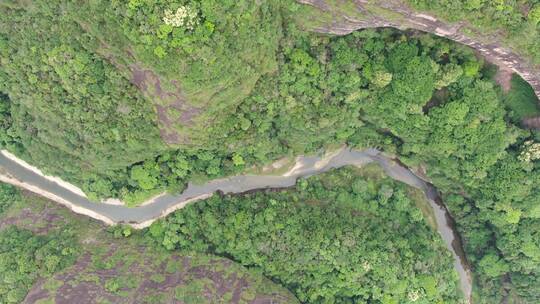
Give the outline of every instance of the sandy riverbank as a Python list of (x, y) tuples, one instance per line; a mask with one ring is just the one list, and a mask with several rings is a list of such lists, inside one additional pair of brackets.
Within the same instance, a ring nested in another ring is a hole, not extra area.
[(59, 185), (64, 188), (65, 188), (78, 195), (85, 197), (87, 197), (85, 193), (81, 189), (76, 186), (57, 177), (53, 176), (46, 175), (39, 169), (29, 164), (25, 161), (19, 158), (13, 154), (6, 150), (1, 150), (1, 153), (6, 157), (24, 167), (29, 170), (30, 170), (43, 177)]
[(22, 188), (37, 194), (51, 200), (59, 203), (76, 213), (88, 216), (101, 221), (108, 225), (114, 225), (115, 223), (109, 218), (91, 210), (76, 205), (56, 195), (45, 190), (30, 184), (24, 182), (10, 176), (7, 173), (3, 172), (0, 175), (0, 181)]

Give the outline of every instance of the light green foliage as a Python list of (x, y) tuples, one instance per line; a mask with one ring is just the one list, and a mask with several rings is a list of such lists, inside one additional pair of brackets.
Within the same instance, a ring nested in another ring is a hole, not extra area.
[(198, 11), (188, 6), (180, 6), (174, 12), (167, 8), (164, 12), (163, 22), (170, 27), (165, 30), (166, 31), (161, 30), (165, 27), (160, 26), (160, 31), (163, 32), (168, 33), (172, 32), (172, 27), (184, 27), (188, 30), (193, 30), (198, 22)]
[(121, 287), (119, 281), (118, 283), (118, 279), (113, 278), (106, 281), (104, 287), (106, 290), (112, 293), (113, 293), (117, 292), (120, 288)]
[(470, 77), (472, 77), (477, 76), (480, 68), (480, 65), (478, 61), (474, 60), (475, 61), (470, 61), (465, 63), (464, 66), (464, 75)]
[(519, 156), (519, 159), (524, 162), (529, 163), (532, 161), (540, 159), (540, 143), (536, 143), (532, 141), (525, 141), (522, 147), (522, 150)]
[(381, 71), (376, 71), (374, 74), (373, 79), (370, 81), (377, 87), (382, 88), (386, 86), (391, 82), (392, 78), (392, 74), (387, 72)]
[(509, 268), (508, 265), (495, 254), (486, 254), (479, 263), (479, 265), (482, 269), (483, 273), (490, 277), (498, 277), (504, 273), (508, 272)]
[(131, 168), (131, 172), (130, 176), (133, 180), (137, 182), (137, 183), (141, 189), (146, 190), (154, 189), (158, 182), (156, 174), (159, 174), (159, 170), (156, 170), (154, 165), (150, 162), (146, 162), (144, 166), (139, 165)]
[(13, 186), (8, 184), (2, 183), (0, 183), (0, 215), (12, 205), (13, 203), (21, 200), (20, 194), (18, 190)]
[(435, 231), (431, 230), (407, 195), (405, 187), (387, 178), (378, 180), (361, 176), (351, 169), (342, 169), (324, 175), (310, 178), (306, 182), (307, 186), (279, 192), (265, 192), (240, 196), (216, 196), (206, 201), (191, 205), (177, 212), (163, 221), (156, 222), (150, 236), (170, 249), (175, 248), (214, 252), (231, 256), (243, 264), (258, 267), (267, 275), (281, 282), (292, 290), (301, 301), (311, 303), (346, 303), (358, 297), (370, 302), (386, 300), (402, 303), (411, 297), (417, 299), (416, 303), (459, 303), (456, 276), (451, 265), (451, 258)]
[(454, 83), (459, 79), (462, 74), (463, 76), (463, 71), (462, 67), (456, 64), (448, 64), (450, 65), (445, 65), (438, 71), (437, 75), (437, 79), (435, 83), (435, 87), (438, 89), (449, 86), (450, 84)]
[(13, 226), (0, 231), (0, 280), (2, 283), (0, 289), (0, 301), (3, 303), (20, 303), (24, 298), (27, 292), (39, 277), (47, 277), (64, 268), (72, 264), (75, 260), (77, 254), (73, 236), (66, 234), (52, 234), (45, 236), (37, 235), (28, 230), (18, 228)]
[(538, 25), (540, 22), (540, 4), (535, 4), (530, 10), (528, 14), (528, 18), (533, 24)]
[(236, 154), (234, 155), (233, 155), (232, 159), (235, 166), (241, 166), (245, 164), (245, 162), (242, 157), (241, 155)]
[(540, 20), (540, 4), (535, 0), (455, 0), (451, 1), (445, 0), (407, 0), (413, 7), (423, 10), (427, 10), (438, 16), (453, 22), (460, 21), (467, 21), (469, 26), (479, 33), (481, 39), (488, 37), (501, 41), (516, 52), (528, 57), (537, 63), (540, 62), (540, 28), (538, 24)]

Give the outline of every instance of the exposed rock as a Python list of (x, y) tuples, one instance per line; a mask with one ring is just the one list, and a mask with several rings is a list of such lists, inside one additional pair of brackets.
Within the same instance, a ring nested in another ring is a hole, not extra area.
[(173, 145), (187, 142), (176, 129), (180, 126), (188, 126), (192, 125), (192, 120), (200, 114), (201, 109), (192, 106), (187, 103), (183, 94), (176, 81), (172, 81), (170, 86), (175, 90), (166, 90), (162, 84), (162, 79), (155, 73), (151, 70), (142, 68), (138, 65), (132, 64), (129, 68), (132, 74), (131, 81), (143, 94), (151, 100), (157, 101), (155, 105), (161, 137), (166, 143)]
[[(431, 33), (460, 43), (475, 49), (490, 62), (498, 66), (503, 70), (511, 70), (518, 74), (532, 86), (540, 100), (540, 67), (535, 66), (529, 59), (524, 58), (505, 47), (496, 37), (490, 37), (491, 43), (478, 41), (465, 33), (464, 29), (470, 31), (463, 22), (455, 23), (448, 23), (428, 14), (415, 12), (401, 1), (397, 0), (390, 0), (371, 2), (364, 0), (354, 0), (357, 11), (345, 16), (343, 12), (337, 12), (324, 0), (297, 0), (297, 2), (315, 7), (325, 12), (336, 16), (332, 21), (312, 29), (317, 32), (339, 35), (344, 35), (357, 30), (367, 28), (390, 27), (401, 29), (413, 29)], [(390, 18), (373, 12), (372, 6), (396, 16)]]
[(532, 129), (540, 130), (540, 117), (532, 117), (528, 118), (524, 118), (522, 121), (522, 125), (527, 128)]

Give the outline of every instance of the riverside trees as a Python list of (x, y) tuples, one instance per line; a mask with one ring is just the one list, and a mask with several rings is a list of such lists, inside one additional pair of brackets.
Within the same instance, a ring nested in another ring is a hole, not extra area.
[(215, 196), (205, 201), (193, 204), (152, 225), (149, 230), (149, 236), (167, 248), (197, 251), (208, 251), (229, 256), (247, 266), (258, 268), (266, 275), (280, 282), (296, 294), (300, 301), (308, 303), (352, 303), (357, 302), (380, 303), (458, 303), (459, 294), (456, 274), (453, 270), (450, 253), (446, 250), (438, 235), (424, 220), (421, 212), (410, 197), (406, 186), (381, 175), (381, 169), (370, 167), (366, 177), (356, 170), (348, 168), (303, 180), (293, 189), (232, 196)]
[(61, 235), (57, 233), (52, 233), (45, 236), (35, 234), (28, 230), (18, 228), (14, 225), (0, 231), (0, 280), (2, 283), (0, 289), (0, 300), (4, 303), (21, 303), (28, 291), (39, 277), (47, 277), (62, 269), (73, 264), (77, 255), (77, 245), (73, 237), (65, 233)]
[[(464, 236), (465, 246), (477, 274), (482, 301), (493, 303), (509, 292), (534, 302), (538, 300), (523, 278), (530, 277), (533, 286), (538, 281), (539, 271), (535, 266), (538, 237), (526, 228), (535, 226), (538, 217), (536, 205), (538, 169), (536, 161), (520, 162), (519, 157), (524, 142), (538, 140), (534, 132), (519, 129), (519, 119), (534, 102), (534, 94), (512, 94), (512, 98), (505, 97), (492, 83), (485, 65), (471, 50), (429, 35), (388, 30), (365, 30), (339, 38), (304, 32), (295, 17), (302, 7), (290, 1), (204, 1), (86, 1), (63, 3), (56, 1), (34, 1), (31, 7), (1, 4), (0, 39), (1, 143), (49, 173), (57, 173), (83, 187), (92, 199), (115, 196), (137, 202), (164, 189), (179, 191), (189, 181), (228, 175), (283, 156), (314, 152), (328, 145), (345, 143), (358, 148), (375, 146), (395, 154), (410, 166), (426, 166), (429, 177), (444, 194)], [(167, 126), (194, 140), (167, 146), (163, 114), (176, 124), (192, 114), (193, 123), (203, 127), (188, 130), (176, 125)], [(185, 6), (190, 8), (190, 28), (163, 21), (167, 10), (173, 13)], [(479, 2), (482, 6), (470, 9), (477, 11), (497, 9), (491, 2)], [(132, 72), (136, 67), (148, 79), (138, 84)], [(171, 102), (172, 98), (193, 107), (190, 112)], [(516, 18), (503, 14), (511, 26)], [(540, 40), (522, 39), (532, 45)], [(509, 282), (503, 289), (499, 283), (503, 280)]]

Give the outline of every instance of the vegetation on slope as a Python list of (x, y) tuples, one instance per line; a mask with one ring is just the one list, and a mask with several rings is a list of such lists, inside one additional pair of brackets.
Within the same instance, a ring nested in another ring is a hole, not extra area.
[(515, 74), (511, 80), (511, 89), (504, 98), (504, 101), (509, 113), (508, 115), (513, 123), (517, 125), (521, 124), (523, 119), (538, 116), (540, 113), (540, 106), (534, 92), (529, 84)]
[[(126, 72), (133, 81), (155, 105), (162, 137), (165, 142), (172, 145), (184, 144), (206, 146), (208, 139), (205, 129), (213, 122), (221, 119), (221, 111), (228, 106), (236, 104), (250, 93), (260, 76), (276, 71), (276, 53), (281, 35), (281, 1), (222, 1), (214, 0), (192, 1), (134, 1), (95, 1), (91, 3), (80, 1), (67, 9), (72, 12), (70, 17), (102, 44), (96, 51), (103, 56), (113, 58), (117, 67)], [(86, 9), (81, 14), (80, 4)]]
[[(537, 205), (539, 189), (538, 147), (531, 132), (517, 128), (515, 113), (505, 110), (505, 104), (515, 111), (535, 102), (534, 97), (506, 98), (483, 73), (482, 64), (470, 50), (431, 36), (387, 30), (358, 32), (344, 37), (327, 37), (301, 31), (295, 22), (296, 5), (291, 1), (227, 1), (222, 7), (231, 14), (222, 12), (214, 0), (169, 2), (139, 1), (121, 2), (117, 1), (33, 1), (31, 5), (22, 6), (15, 1), (0, 4), (0, 43), (1, 139), (4, 146), (49, 172), (59, 174), (80, 185), (94, 199), (111, 196), (138, 200), (163, 189), (181, 189), (185, 182), (234, 173), (283, 156), (315, 151), (329, 144), (347, 143), (356, 147), (376, 146), (394, 153), (410, 166), (425, 166), (430, 179), (442, 191), (463, 234), (465, 246), (477, 276), (478, 303), (495, 303), (510, 294), (509, 301), (537, 303), (540, 278), (540, 240), (535, 229), (539, 220)], [(196, 25), (165, 21), (166, 11), (176, 14), (181, 7), (190, 12), (197, 11)], [(170, 130), (162, 127), (170, 120), (181, 124), (170, 128), (183, 138), (197, 138), (174, 149), (168, 147)], [(485, 0), (476, 9), (495, 21), (497, 5)], [(502, 14), (506, 26), (519, 28), (520, 19)], [(528, 38), (517, 31), (515, 37), (533, 46), (540, 40)], [(181, 121), (184, 111), (190, 118), (193, 128)], [(160, 100), (160, 87), (167, 101)], [(528, 29), (532, 21), (522, 22)]]
[(536, 64), (540, 64), (540, 3), (536, 0), (503, 0), (493, 1), (471, 0), (458, 0), (454, 1), (438, 0), (407, 0), (414, 8), (433, 12), (442, 17), (451, 21), (467, 21), (475, 27), (484, 35), (487, 33), (495, 34), (504, 41), (507, 46), (519, 53), (531, 58)]
[(408, 193), (413, 190), (385, 176), (380, 168), (375, 165), (365, 170), (347, 168), (302, 180), (292, 189), (276, 191), (271, 190), (242, 195), (214, 196), (208, 200), (191, 205), (152, 225), (149, 230), (150, 235), (167, 248), (190, 249), (196, 251), (211, 252), (232, 257), (244, 265), (260, 268), (264, 274), (282, 283), (295, 293), (303, 303), (458, 303), (459, 295), (457, 277), (452, 265), (452, 258), (435, 230), (430, 228)]
[(2, 183), (0, 183), (0, 215), (12, 205), (14, 201), (19, 201), (20, 199), (20, 195), (18, 191), (14, 186)]
[(0, 300), (4, 303), (20, 303), (24, 298), (31, 287), (39, 277), (46, 277), (73, 264), (77, 255), (74, 248), (73, 237), (65, 234), (52, 234), (45, 236), (37, 235), (28, 230), (22, 229), (13, 226), (0, 232), (0, 255), (1, 259), (0, 268), (0, 279), (2, 283), (0, 290)]
[(150, 157), (163, 148), (156, 125), (152, 108), (139, 91), (108, 61), (87, 48), (97, 43), (96, 38), (81, 34), (81, 29), (76, 23), (57, 14), (58, 7), (37, 6), (37, 2), (27, 10), (1, 8), (0, 33), (1, 68), (0, 73), (0, 90), (10, 97), (2, 96), (3, 129), (1, 138), (5, 147), (22, 155), (46, 170), (61, 171), (69, 180), (87, 171), (85, 178), (92, 180), (97, 173), (107, 176), (113, 169), (122, 169), (143, 157)]
[[(0, 230), (0, 283), (0, 303), (21, 303), (30, 288), (41, 277), (46, 277), (73, 264), (78, 254), (74, 236), (68, 231), (55, 232), (47, 235), (38, 235), (29, 230), (15, 226), (10, 226)], [(21, 204), (23, 199), (17, 189), (10, 185), (0, 183), (0, 218), (11, 209), (12, 205)], [(2, 227), (0, 220), (0, 228)]]
[[(0, 217), (0, 303), (11, 303), (168, 303), (176, 301), (188, 304), (245, 303), (270, 302), (288, 304), (298, 303), (297, 299), (285, 289), (271, 282), (258, 272), (247, 269), (227, 259), (211, 255), (179, 252), (171, 253), (152, 244), (139, 232), (120, 226), (109, 228), (85, 217), (77, 215), (53, 202), (16, 192), (16, 197), (10, 197), (10, 205)], [(0, 183), (1, 189), (10, 187)]]

